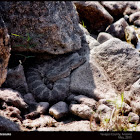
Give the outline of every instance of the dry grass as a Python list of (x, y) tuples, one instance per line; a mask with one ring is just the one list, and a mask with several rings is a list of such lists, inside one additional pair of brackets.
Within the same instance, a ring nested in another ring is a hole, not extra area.
[(105, 118), (101, 120), (99, 124), (96, 123), (94, 113), (92, 116), (90, 120), (90, 129), (93, 131), (135, 131), (136, 129), (137, 124), (130, 124), (129, 121), (131, 119), (126, 116), (124, 116), (123, 104), (124, 100), (123, 94), (121, 94), (121, 105), (118, 105), (118, 104), (117, 100), (113, 101), (108, 101), (114, 104), (114, 108), (113, 108), (110, 116), (108, 117), (103, 117)]

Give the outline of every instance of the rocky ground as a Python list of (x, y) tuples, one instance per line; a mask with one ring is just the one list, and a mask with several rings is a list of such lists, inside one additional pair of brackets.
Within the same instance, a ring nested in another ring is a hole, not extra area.
[(117, 1), (87, 1), (61, 2), (57, 1), (51, 2), (44, 1), (44, 2), (28, 1), (24, 2), (20, 1), (16, 2), (1, 1), (0, 4), (0, 82), (0, 131), (140, 131), (140, 2)]

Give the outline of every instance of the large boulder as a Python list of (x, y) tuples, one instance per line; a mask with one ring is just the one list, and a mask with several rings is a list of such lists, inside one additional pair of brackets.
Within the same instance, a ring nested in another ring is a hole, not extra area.
[(79, 26), (78, 14), (77, 13), (75, 7), (73, 3), (69, 1), (65, 2), (55, 1), (49, 1), (51, 2), (46, 1), (40, 2), (42, 1), (16, 1), (18, 2), (10, 1), (11, 2), (7, 1), (1, 3), (4, 5), (2, 6), (4, 13), (3, 11), (3, 16), (8, 26), (8, 29), (11, 35), (12, 49), (14, 51), (27, 51), (36, 52), (38, 53), (45, 52), (53, 54), (62, 54), (77, 50), (81, 48), (81, 41), (80, 36), (82, 33)]
[(85, 56), (87, 60), (86, 63), (85, 63), (73, 71), (71, 74), (70, 90), (72, 93), (86, 95), (86, 96), (96, 98), (94, 99), (98, 100), (102, 98), (112, 98), (116, 96), (114, 89), (112, 88), (110, 83), (107, 80), (105, 76), (98, 68), (94, 60), (93, 58), (92, 60), (92, 56), (91, 52), (92, 50), (100, 45), (99, 42), (92, 37), (84, 36), (86, 37), (82, 39), (82, 47), (78, 52), (80, 55)]
[(92, 59), (94, 59), (99, 67), (99, 68), (106, 76), (106, 77), (110, 82), (117, 92), (123, 91), (126, 90), (128, 91), (133, 83), (137, 81), (140, 77), (140, 55), (138, 51), (129, 44), (120, 40), (121, 39), (113, 38), (105, 42), (97, 47), (93, 49), (92, 54)]
[(83, 2), (79, 1), (75, 1), (74, 3), (76, 6), (77, 10), (79, 14), (80, 19), (84, 21), (84, 23), (89, 31), (92, 33), (99, 33), (101, 31), (105, 31), (106, 27), (112, 23), (113, 22), (113, 18), (104, 8), (99, 2), (89, 1), (84, 2), (83, 0)]
[(7, 69), (8, 63), (10, 56), (10, 49), (11, 51), (10, 44), (10, 37), (9, 37), (7, 28), (1, 16), (0, 17), (0, 86), (3, 84), (6, 79), (7, 73)]

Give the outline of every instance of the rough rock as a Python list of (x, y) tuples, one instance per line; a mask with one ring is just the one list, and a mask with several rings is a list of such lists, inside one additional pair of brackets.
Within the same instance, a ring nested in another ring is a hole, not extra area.
[(48, 111), (49, 105), (49, 103), (47, 102), (41, 102), (37, 103), (33, 102), (30, 104), (29, 111), (31, 113), (26, 114), (25, 117), (27, 119), (32, 119), (44, 114)]
[(97, 102), (97, 101), (92, 98), (90, 98), (86, 96), (82, 95), (77, 95), (79, 96), (75, 96), (74, 99), (76, 101), (80, 104), (84, 104), (90, 107), (94, 110), (96, 110)]
[(28, 104), (36, 103), (34, 96), (30, 93), (28, 93), (24, 95), (24, 101)]
[(139, 116), (136, 114), (132, 112), (131, 111), (128, 115), (129, 122), (134, 123), (138, 123), (139, 121)]
[(68, 106), (65, 102), (61, 101), (55, 104), (51, 107), (50, 106), (49, 113), (49, 114), (53, 116), (57, 119), (59, 119), (66, 116), (67, 115), (69, 111)]
[(84, 104), (71, 104), (69, 107), (69, 109), (71, 113), (84, 119), (90, 120), (91, 117), (93, 113), (93, 110), (88, 106)]
[(57, 122), (57, 121), (50, 116), (48, 115), (42, 115), (41, 117), (33, 120), (27, 119), (23, 121), (23, 125), (25, 128), (29, 128), (34, 130), (35, 129), (39, 127), (41, 128), (42, 127), (46, 127), (47, 126), (51, 127), (52, 126), (56, 126)]
[(10, 43), (10, 37), (8, 33), (7, 27), (6, 27), (5, 23), (2, 18), (0, 14), (0, 86), (5, 82), (7, 74), (7, 68), (10, 56), (10, 52), (11, 48)]
[(100, 32), (97, 38), (97, 41), (101, 44), (110, 39), (114, 37), (110, 34), (105, 32)]
[(21, 111), (17, 108), (12, 106), (6, 106), (6, 108), (2, 110), (0, 110), (0, 115), (7, 118), (8, 119), (19, 124), (21, 124), (22, 119), (21, 115)]
[(37, 111), (41, 113), (39, 114), (43, 114), (46, 113), (46, 112), (49, 107), (49, 103), (47, 102), (39, 102), (37, 106)]
[(131, 87), (130, 91), (125, 91), (124, 94), (124, 101), (128, 103), (132, 108), (132, 111), (137, 114), (140, 115), (140, 79), (138, 79)]
[(101, 3), (103, 6), (114, 18), (114, 19), (118, 18), (117, 19), (123, 16), (123, 14), (127, 6), (127, 2), (123, 1), (118, 1), (120, 2), (116, 1), (101, 1)]
[(130, 23), (136, 25), (137, 26), (138, 25), (139, 27), (140, 24), (138, 24), (140, 21), (140, 11), (139, 11), (137, 12), (136, 12), (130, 15), (129, 20)]
[(0, 100), (5, 102), (8, 103), (9, 103), (18, 108), (23, 108), (24, 109), (28, 107), (26, 103), (24, 101), (22, 97), (19, 92), (15, 91), (11, 89), (1, 89), (0, 92)]
[(138, 27), (140, 27), (140, 20), (136, 20), (135, 22), (134, 20), (134, 25)]
[(127, 42), (133, 44), (135, 47), (137, 45), (138, 39), (134, 28), (130, 26), (127, 26), (125, 29), (125, 37)]
[(117, 92), (123, 91), (126, 90), (128, 91), (133, 83), (137, 81), (140, 77), (140, 55), (138, 51), (129, 44), (120, 40), (121, 39), (113, 38), (105, 42), (97, 47), (93, 49), (92, 54), (92, 59), (94, 59), (97, 64), (102, 72), (105, 74), (108, 80), (116, 91)]
[(18, 124), (17, 124), (13, 122), (8, 119), (1, 116), (0, 117), (0, 131), (21, 131), (21, 130)]
[(138, 1), (126, 1), (127, 6), (123, 14), (126, 15), (130, 15), (134, 13), (139, 11), (140, 9), (140, 2)]
[(125, 40), (125, 29), (127, 25), (128, 27), (128, 24), (124, 18), (122, 18), (112, 24), (106, 28), (106, 32), (111, 34), (113, 36), (122, 40)]
[[(76, 95), (71, 93), (70, 96), (69, 95), (66, 99), (66, 102), (69, 103), (74, 102), (74, 98)], [(75, 101), (75, 103), (76, 103), (76, 102)]]
[(104, 104), (100, 104), (102, 105), (99, 105), (96, 111), (96, 112), (98, 115), (100, 119), (100, 121), (103, 121), (105, 119), (110, 118), (110, 117), (112, 110), (112, 109)]
[(99, 2), (89, 1), (82, 2), (80, 1), (75, 1), (74, 3), (76, 6), (81, 21), (83, 20), (89, 32), (90, 31), (92, 33), (98, 33), (102, 31), (105, 31), (106, 27), (112, 23), (113, 22), (113, 18), (104, 8)]
[(38, 128), (37, 131), (71, 131), (69, 132), (74, 131), (91, 131), (90, 126), (90, 122), (86, 120), (83, 120), (79, 121), (75, 121), (68, 123), (60, 125), (59, 125), (56, 127), (48, 127)]
[(53, 54), (62, 54), (77, 50), (81, 48), (81, 41), (80, 37), (82, 33), (78, 23), (79, 21), (77, 12), (74, 5), (71, 1), (64, 2), (56, 1), (42, 1), (44, 2), (36, 1), (25, 1), (27, 2), (21, 1), (14, 2), (12, 1), (9, 2), (7, 1), (3, 2), (3, 16), (5, 20), (8, 27), (9, 32), (11, 35), (11, 40), (12, 50), (21, 52), (22, 51), (29, 51), (38, 53), (45, 52)]
[(4, 87), (9, 88), (11, 88), (18, 91), (22, 94), (24, 95), (24, 94), (28, 93), (28, 87), (26, 82), (26, 78), (25, 78), (23, 66), (20, 64), (18, 66), (14, 68), (8, 69), (7, 77), (5, 83), (4, 82)]
[(90, 34), (86, 28), (84, 27), (82, 26), (84, 25), (79, 24), (79, 26), (84, 33), (83, 35), (86, 34), (86, 35), (90, 35)]
[[(102, 98), (112, 98), (115, 96), (116, 96), (114, 89), (112, 89), (111, 85), (106, 79), (105, 75), (101, 72), (100, 71), (97, 66), (94, 60), (93, 58), (92, 60), (92, 55), (91, 53), (94, 47), (95, 48), (99, 46), (99, 42), (92, 37), (89, 38), (85, 36), (86, 37), (82, 39), (82, 48), (78, 51), (79, 55), (86, 57), (86, 62), (82, 65), (73, 71), (71, 74), (70, 91), (75, 94), (81, 94), (87, 96), (92, 97), (98, 100)], [(88, 42), (90, 43), (87, 43)]]

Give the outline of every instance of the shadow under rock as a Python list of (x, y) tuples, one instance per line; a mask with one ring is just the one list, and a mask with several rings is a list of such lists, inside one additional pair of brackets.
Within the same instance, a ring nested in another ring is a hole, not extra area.
[(21, 129), (19, 125), (12, 121), (0, 115), (0, 131), (21, 131)]
[(107, 80), (104, 74), (104, 73), (99, 67), (95, 60), (94, 60), (92, 52), (94, 52), (94, 48), (98, 47), (100, 44), (97, 40), (90, 35), (84, 34), (82, 37), (82, 48), (76, 52), (81, 56), (87, 57), (86, 58), (86, 62), (82, 65), (73, 71), (71, 75), (70, 92), (76, 94), (82, 94), (87, 96), (93, 98), (98, 101), (98, 100), (110, 97), (110, 96), (115, 95), (113, 90), (110, 84)]

